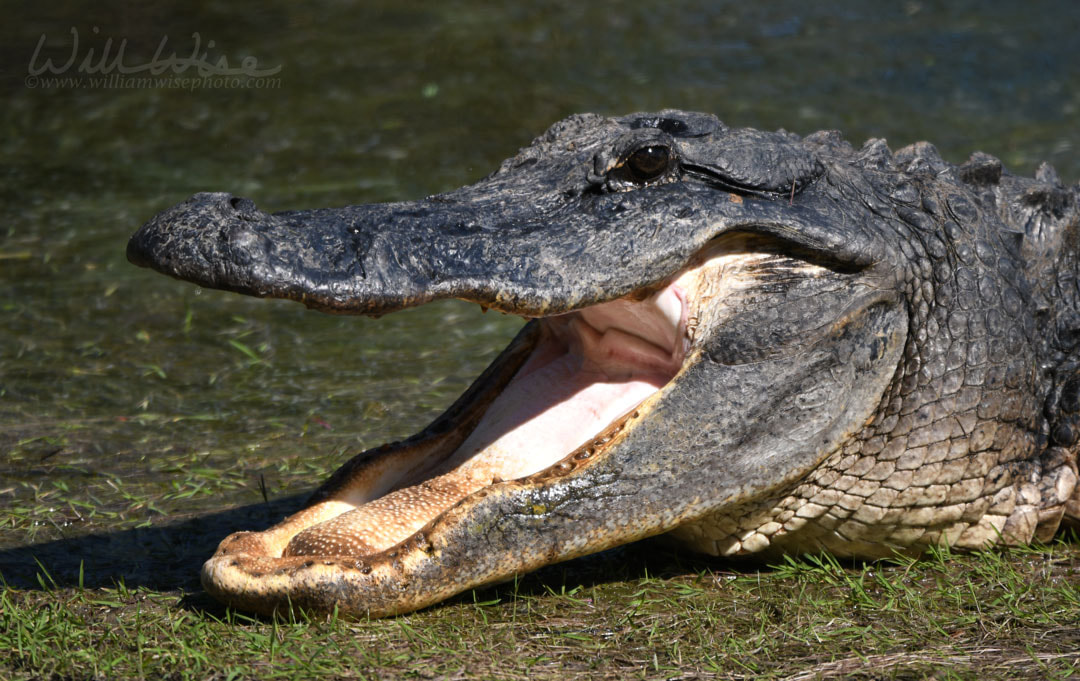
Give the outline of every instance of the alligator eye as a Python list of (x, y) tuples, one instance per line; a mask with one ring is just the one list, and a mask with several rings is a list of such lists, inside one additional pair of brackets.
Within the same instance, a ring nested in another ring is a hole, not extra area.
[(629, 170), (633, 180), (637, 182), (642, 183), (655, 179), (664, 173), (668, 168), (671, 161), (671, 154), (668, 147), (659, 145), (653, 145), (640, 148), (632, 153), (626, 161), (625, 166)]

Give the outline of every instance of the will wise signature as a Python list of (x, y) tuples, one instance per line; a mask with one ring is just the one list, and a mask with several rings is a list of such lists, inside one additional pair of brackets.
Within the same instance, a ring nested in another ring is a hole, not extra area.
[[(169, 36), (163, 36), (152, 58), (144, 63), (127, 63), (126, 55), (127, 39), (121, 39), (117, 48), (113, 51), (113, 38), (107, 38), (98, 55), (93, 47), (88, 48), (79, 62), (79, 31), (73, 26), (70, 30), (72, 45), (66, 62), (58, 63), (47, 57), (41, 62), (41, 51), (46, 41), (46, 34), (41, 35), (28, 65), (29, 76), (39, 76), (46, 73), (58, 75), (70, 72), (78, 60), (76, 72), (89, 75), (130, 74), (146, 73), (157, 76), (170, 71), (174, 74), (181, 74), (193, 69), (200, 76), (243, 76), (257, 78), (275, 75), (281, 71), (281, 65), (271, 68), (259, 69), (258, 60), (252, 56), (245, 56), (237, 67), (231, 67), (226, 56), (221, 56), (213, 61), (208, 52), (215, 47), (215, 41), (209, 39), (204, 52), (201, 47), (201, 36), (197, 31), (191, 35), (194, 43), (189, 56), (179, 56), (175, 50), (165, 57)], [(93, 33), (99, 33), (98, 27), (93, 27)]]

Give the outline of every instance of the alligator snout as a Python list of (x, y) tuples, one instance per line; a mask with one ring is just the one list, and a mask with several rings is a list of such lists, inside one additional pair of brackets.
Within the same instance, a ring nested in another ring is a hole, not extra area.
[(151, 267), (177, 278), (192, 281), (208, 287), (221, 287), (224, 282), (233, 282), (228, 288), (234, 288), (242, 281), (258, 295), (259, 286), (275, 279), (273, 242), (265, 233), (265, 225), (273, 223), (272, 216), (260, 211), (252, 200), (222, 193), (197, 193), (189, 199), (161, 213), (136, 232), (129, 241), (126, 252), (129, 262), (142, 267)]
[(265, 216), (250, 199), (234, 196), (229, 193), (197, 193), (187, 200), (161, 213), (135, 233), (129, 241), (127, 248), (127, 256), (130, 262), (142, 267), (150, 267), (161, 261), (160, 253), (171, 249), (162, 247), (186, 243), (195, 238), (206, 239), (207, 234), (213, 230), (233, 231), (244, 222), (254, 222)]

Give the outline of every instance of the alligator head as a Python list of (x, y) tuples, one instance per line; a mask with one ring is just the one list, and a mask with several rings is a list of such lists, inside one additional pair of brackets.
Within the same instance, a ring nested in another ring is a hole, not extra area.
[(1065, 189), (1047, 167), (1033, 180), (1004, 175), (997, 160), (979, 154), (964, 166), (949, 166), (925, 142), (892, 154), (879, 139), (856, 151), (833, 132), (807, 136), (728, 128), (711, 115), (665, 111), (614, 118), (583, 114), (563, 120), (479, 183), (420, 201), (269, 214), (229, 194), (199, 194), (151, 219), (128, 243), (130, 261), (203, 286), (298, 301), (316, 310), (377, 315), (443, 298), (458, 298), (532, 320), (458, 401), (424, 431), (403, 442), (364, 452), (343, 466), (300, 511), (266, 532), (231, 534), (202, 569), (209, 593), (237, 607), (267, 613), (289, 605), (361, 616), (401, 613), (544, 565), (661, 533), (701, 551), (719, 555), (818, 550), (872, 557), (943, 542), (967, 548), (1050, 536), (1067, 512), (1076, 515), (1076, 450), (1080, 389), (1076, 373), (1078, 188)]

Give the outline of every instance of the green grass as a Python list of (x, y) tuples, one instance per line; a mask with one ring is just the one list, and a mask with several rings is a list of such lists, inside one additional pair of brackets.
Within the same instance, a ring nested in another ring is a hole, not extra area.
[(897, 679), (1080, 678), (1080, 545), (1074, 539), (1046, 547), (957, 555), (942, 549), (918, 560), (847, 564), (828, 556), (788, 559), (770, 569), (740, 569), (668, 552), (650, 543), (550, 567), (507, 584), (469, 593), (420, 613), (384, 620), (345, 623), (334, 617), (256, 620), (221, 608), (192, 587), (189, 592), (117, 585), (91, 587), (84, 567), (65, 584), (39, 567), (36, 588), (5, 588), (0, 596), (0, 678), (353, 679), (424, 678), (548, 678)]

